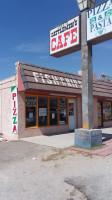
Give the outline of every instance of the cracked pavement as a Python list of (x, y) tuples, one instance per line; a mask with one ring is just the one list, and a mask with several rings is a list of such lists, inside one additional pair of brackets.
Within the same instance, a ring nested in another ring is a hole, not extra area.
[(12, 199), (20, 200), (22, 199), (27, 200), (31, 199), (36, 200), (94, 200), (112, 200), (112, 172), (111, 168), (112, 164), (112, 155), (106, 157), (92, 156), (86, 153), (82, 153), (71, 151), (67, 149), (62, 150), (54, 148), (21, 141), (11, 142), (1, 142), (0, 145), (0, 200), (14, 200)]

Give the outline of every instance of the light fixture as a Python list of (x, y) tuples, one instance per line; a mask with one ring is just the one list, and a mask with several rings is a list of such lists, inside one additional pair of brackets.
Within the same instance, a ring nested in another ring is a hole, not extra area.
[(81, 12), (82, 11), (87, 9), (91, 9), (94, 8), (94, 7), (96, 0), (77, 0), (78, 5)]

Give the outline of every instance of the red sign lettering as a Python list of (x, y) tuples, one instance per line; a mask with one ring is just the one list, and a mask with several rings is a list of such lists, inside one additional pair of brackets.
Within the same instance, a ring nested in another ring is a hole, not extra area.
[(64, 47), (68, 46), (67, 45), (67, 41), (70, 35), (70, 31), (69, 31), (65, 33), (64, 34), (65, 40)]
[[(80, 50), (81, 46), (80, 45), (80, 26), (79, 28), (80, 22), (80, 16), (77, 16), (63, 23), (51, 30), (50, 31), (50, 54), (51, 56), (60, 57), (76, 51)], [(69, 48), (69, 52), (68, 50)]]
[(17, 134), (17, 128), (15, 124), (13, 127), (13, 133), (16, 132)]
[(77, 32), (77, 28), (75, 28), (71, 30), (72, 37), (71, 44), (78, 42), (77, 41), (77, 34), (76, 36)]
[(13, 101), (16, 96), (16, 93), (13, 93), (12, 96)]
[[(55, 51), (56, 50), (56, 45), (54, 46), (54, 43), (56, 43), (56, 38), (53, 38), (51, 42), (51, 48), (52, 48), (52, 51)], [(54, 46), (54, 47), (53, 46)]]
[(17, 109), (13, 109), (13, 116), (17, 116), (17, 112), (16, 114)]
[(59, 49), (63, 47), (62, 40), (62, 35), (58, 36), (58, 44), (57, 49)]

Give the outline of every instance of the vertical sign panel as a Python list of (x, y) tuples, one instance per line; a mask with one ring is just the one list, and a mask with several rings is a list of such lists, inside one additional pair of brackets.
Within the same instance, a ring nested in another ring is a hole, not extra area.
[[(87, 12), (87, 41), (93, 40), (93, 44), (98, 43), (104, 41), (105, 41), (112, 38), (112, 0), (108, 0), (92, 9)], [(95, 41), (96, 38), (96, 43)]]
[(17, 94), (17, 90), (16, 86), (12, 86), (14, 87), (11, 87), (11, 94), (12, 108), (12, 133), (16, 134), (15, 133), (17, 134), (18, 132), (18, 105)]
[(51, 56), (60, 57), (70, 53), (74, 52), (78, 50), (80, 50), (80, 16), (77, 16), (73, 18), (56, 27), (50, 31), (50, 54)]

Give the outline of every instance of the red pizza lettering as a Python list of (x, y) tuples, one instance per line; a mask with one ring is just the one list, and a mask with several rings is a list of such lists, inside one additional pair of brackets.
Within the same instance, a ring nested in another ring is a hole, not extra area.
[(16, 96), (16, 93), (13, 93), (12, 95), (12, 99), (13, 101)]
[(16, 132), (17, 134), (17, 128), (15, 124), (13, 127), (13, 133), (15, 133)]
[(13, 109), (13, 116), (17, 116), (17, 112), (16, 114), (17, 110), (18, 109)]

